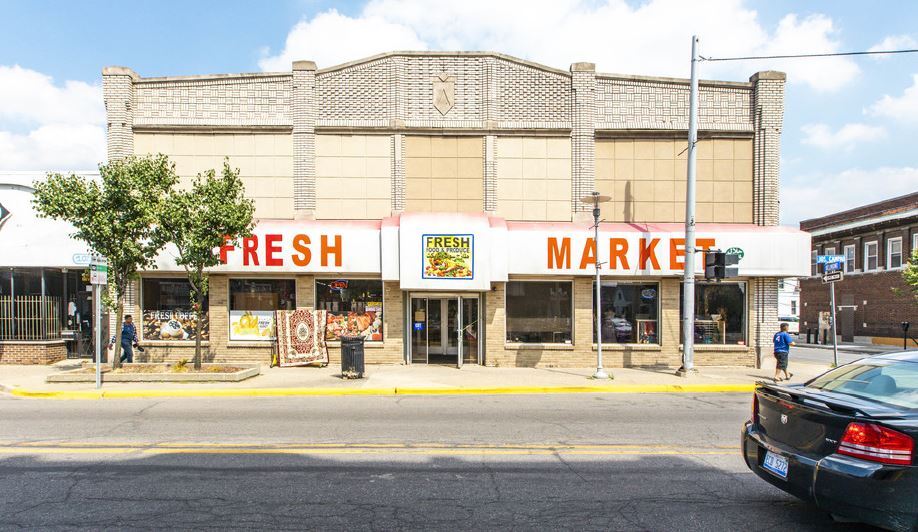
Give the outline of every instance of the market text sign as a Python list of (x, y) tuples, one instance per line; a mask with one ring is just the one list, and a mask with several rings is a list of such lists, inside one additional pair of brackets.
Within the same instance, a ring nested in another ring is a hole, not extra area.
[(474, 234), (424, 234), (422, 238), (422, 279), (474, 279), (473, 265), (474, 241)]
[[(633, 238), (613, 237), (601, 240), (600, 250), (608, 249), (608, 255), (598, 258), (605, 269), (627, 271), (640, 270), (649, 271), (680, 270), (684, 268), (685, 246), (685, 238), (642, 237), (637, 239)], [(593, 237), (575, 241), (570, 237), (548, 237), (546, 241), (546, 264), (548, 270), (583, 270), (592, 269), (596, 262), (596, 246)], [(706, 250), (716, 248), (716, 239), (699, 237), (696, 241), (696, 248)]]

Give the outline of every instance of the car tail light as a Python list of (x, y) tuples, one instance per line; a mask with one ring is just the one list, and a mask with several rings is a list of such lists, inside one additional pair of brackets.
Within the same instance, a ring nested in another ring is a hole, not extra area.
[(911, 465), (914, 447), (914, 441), (910, 436), (883, 426), (871, 423), (852, 422), (848, 425), (839, 445), (837, 452), (841, 454), (881, 463), (901, 465)]
[(756, 393), (753, 394), (752, 411), (752, 422), (757, 425), (759, 421), (759, 404), (758, 397)]

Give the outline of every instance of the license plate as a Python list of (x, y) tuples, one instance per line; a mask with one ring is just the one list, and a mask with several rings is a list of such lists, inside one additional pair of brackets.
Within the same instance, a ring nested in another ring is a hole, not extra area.
[(781, 478), (786, 480), (788, 472), (788, 463), (786, 458), (769, 451), (767, 451), (763, 463), (763, 468)]

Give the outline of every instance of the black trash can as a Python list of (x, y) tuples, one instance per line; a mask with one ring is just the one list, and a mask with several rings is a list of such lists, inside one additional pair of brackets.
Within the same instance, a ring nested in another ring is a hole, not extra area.
[(363, 378), (365, 371), (364, 337), (360, 336), (343, 336), (340, 338), (341, 344), (341, 354), (342, 378)]

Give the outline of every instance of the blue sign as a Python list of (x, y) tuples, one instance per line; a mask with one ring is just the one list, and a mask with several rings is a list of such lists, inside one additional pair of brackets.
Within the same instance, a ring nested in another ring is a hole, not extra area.
[(414, 331), (420, 331), (424, 330), (424, 322), (414, 322), (413, 327)]
[(845, 258), (843, 255), (817, 255), (817, 264), (823, 264), (840, 262), (844, 262)]
[(824, 268), (825, 273), (836, 271), (840, 271), (842, 268), (842, 262), (831, 262), (829, 263), (825, 263)]

